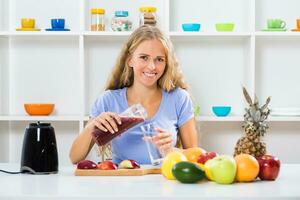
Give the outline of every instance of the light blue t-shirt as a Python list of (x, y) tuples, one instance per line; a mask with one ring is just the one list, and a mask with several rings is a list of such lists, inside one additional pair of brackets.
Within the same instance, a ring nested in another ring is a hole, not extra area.
[[(147, 119), (144, 123), (154, 122), (161, 128), (172, 134), (173, 144), (175, 147), (178, 129), (180, 127), (194, 116), (192, 102), (189, 95), (185, 89), (178, 88), (168, 93), (163, 90), (162, 99), (158, 110), (151, 119)], [(117, 137), (112, 140), (112, 154), (113, 162), (119, 163), (123, 160), (130, 159), (136, 160), (139, 164), (150, 164), (150, 158), (149, 158), (146, 144), (144, 140), (142, 131), (139, 125), (142, 125), (142, 123)], [(126, 94), (127, 89), (126, 87), (122, 89), (112, 90), (108, 90), (98, 97), (93, 106), (90, 117), (94, 118), (103, 112), (110, 112), (121, 113), (129, 107)]]

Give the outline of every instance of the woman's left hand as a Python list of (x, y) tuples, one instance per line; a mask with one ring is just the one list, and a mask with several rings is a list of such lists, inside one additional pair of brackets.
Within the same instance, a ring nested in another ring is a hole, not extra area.
[(172, 151), (173, 147), (173, 143), (172, 134), (167, 132), (164, 130), (160, 128), (159, 128), (154, 129), (158, 132), (157, 135), (153, 136), (152, 139), (152, 140), (159, 150), (162, 155), (164, 156), (171, 151)]

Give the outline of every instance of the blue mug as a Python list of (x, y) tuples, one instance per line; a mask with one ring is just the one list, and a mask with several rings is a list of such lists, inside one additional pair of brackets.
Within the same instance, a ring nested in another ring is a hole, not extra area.
[(59, 18), (61, 19), (51, 19), (51, 23), (52, 29), (64, 29), (65, 27), (65, 19)]

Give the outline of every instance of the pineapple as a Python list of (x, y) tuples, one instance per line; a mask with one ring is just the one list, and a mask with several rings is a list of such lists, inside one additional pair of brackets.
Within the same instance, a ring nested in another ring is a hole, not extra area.
[(272, 98), (268, 97), (265, 104), (260, 108), (256, 96), (253, 102), (250, 96), (243, 86), (243, 93), (248, 104), (249, 104), (249, 108), (245, 109), (243, 128), (244, 128), (246, 136), (241, 137), (237, 142), (235, 148), (234, 152), (234, 156), (244, 153), (249, 154), (255, 157), (258, 157), (262, 155), (266, 154), (266, 144), (263, 142), (261, 140), (265, 133), (268, 127), (266, 120), (270, 112), (268, 105), (271, 99)]

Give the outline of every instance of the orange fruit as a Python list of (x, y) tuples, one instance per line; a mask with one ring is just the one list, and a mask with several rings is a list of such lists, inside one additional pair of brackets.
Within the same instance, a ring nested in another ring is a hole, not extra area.
[(237, 166), (236, 180), (240, 182), (249, 182), (254, 180), (257, 176), (259, 172), (259, 164), (255, 157), (251, 156), (253, 155), (245, 154), (241, 154), (236, 156), (235, 155), (235, 159)]
[(183, 154), (185, 155), (188, 160), (188, 161), (193, 162), (197, 162), (198, 159), (201, 154), (206, 152), (205, 150), (199, 147), (194, 147), (186, 149), (183, 150)]

